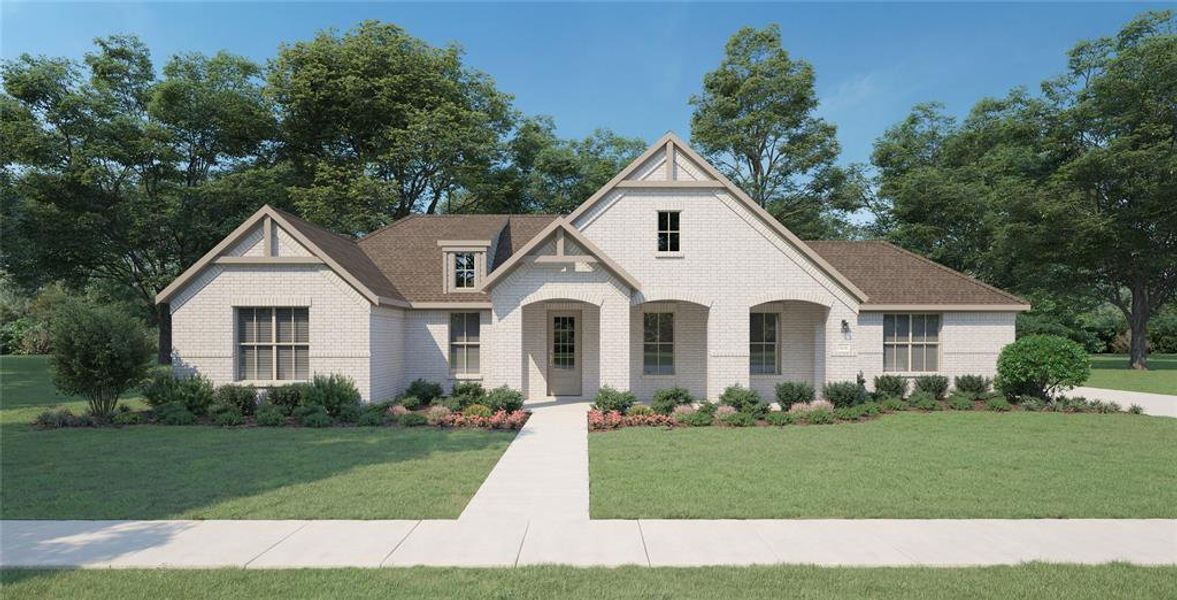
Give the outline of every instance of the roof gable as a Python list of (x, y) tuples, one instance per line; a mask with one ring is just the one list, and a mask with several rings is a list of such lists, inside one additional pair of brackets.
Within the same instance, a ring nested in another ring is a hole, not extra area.
[[(640, 284), (636, 279), (610, 258), (598, 247), (586, 238), (576, 228), (571, 226), (571, 221), (565, 218), (557, 218), (532, 238), (497, 268), (487, 276), (483, 284), (484, 289), (489, 289), (523, 262), (526, 256), (550, 238), (557, 236), (566, 236), (572, 239), (585, 256), (593, 258), (634, 290), (640, 290)], [(577, 261), (576, 256), (569, 256), (568, 261)]]

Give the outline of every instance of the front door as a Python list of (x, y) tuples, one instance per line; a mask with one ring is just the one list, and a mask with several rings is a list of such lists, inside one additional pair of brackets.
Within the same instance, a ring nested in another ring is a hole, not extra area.
[(582, 378), (580, 348), (580, 312), (549, 312), (548, 317), (548, 365), (547, 370), (548, 396), (579, 396), (581, 392)]

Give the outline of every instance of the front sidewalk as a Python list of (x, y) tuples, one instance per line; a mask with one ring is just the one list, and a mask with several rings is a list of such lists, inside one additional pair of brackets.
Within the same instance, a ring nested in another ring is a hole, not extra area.
[(0, 567), (145, 567), (228, 567), (251, 568), (429, 566), (513, 566), (550, 563), (583, 566), (647, 565), (670, 566), (801, 564), (860, 566), (976, 566), (1038, 561), (1095, 564), (1122, 560), (1142, 565), (1177, 564), (1177, 519), (904, 520), (590, 520), (586, 403), (532, 405), (533, 415), (457, 520), (335, 521), (0, 521)]

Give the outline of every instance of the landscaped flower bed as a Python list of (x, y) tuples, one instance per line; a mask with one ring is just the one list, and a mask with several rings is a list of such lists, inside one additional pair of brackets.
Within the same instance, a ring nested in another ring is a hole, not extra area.
[(477, 384), (458, 384), (448, 396), (443, 396), (440, 384), (414, 380), (404, 395), (390, 401), (363, 404), (353, 383), (347, 378), (333, 375), (316, 377), (311, 383), (286, 385), (268, 390), (261, 399), (254, 388), (230, 384), (214, 388), (211, 382), (198, 376), (180, 379), (161, 372), (144, 384), (141, 390), (150, 409), (137, 411), (122, 403), (110, 416), (76, 415), (67, 409), (47, 410), (34, 419), (32, 425), (39, 429), (144, 425), (244, 427), (382, 427), (386, 426), (503, 429), (521, 429), (531, 414), (522, 409), (522, 394), (505, 387), (486, 392)]
[[(1124, 412), (1119, 404), (1080, 397), (1059, 396), (1051, 400), (1016, 395), (1011, 403), (1003, 394), (989, 390), (991, 381), (974, 375), (957, 378), (955, 391), (946, 397), (948, 386), (947, 379), (941, 376), (916, 377), (915, 391), (905, 397), (907, 381), (893, 376), (883, 376), (875, 380), (876, 393), (868, 393), (861, 382), (838, 382), (827, 385), (822, 394), (830, 400), (814, 400), (814, 388), (802, 383), (786, 382), (777, 387), (777, 403), (780, 409), (772, 409), (755, 391), (737, 386), (730, 387), (719, 397), (719, 404), (708, 401), (698, 403), (681, 389), (663, 390), (656, 394), (651, 407), (635, 404), (631, 394), (611, 389), (603, 390), (603, 401), (597, 402), (587, 416), (590, 431), (604, 431), (626, 427), (743, 427), (799, 425), (804, 426), (867, 421), (884, 414), (900, 412), (972, 411), (1011, 412), (1115, 413)], [(1134, 405), (1127, 412), (1140, 415), (1141, 408)]]

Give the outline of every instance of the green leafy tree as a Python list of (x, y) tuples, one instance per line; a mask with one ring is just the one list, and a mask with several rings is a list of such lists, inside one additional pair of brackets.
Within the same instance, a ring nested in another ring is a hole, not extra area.
[(705, 156), (755, 200), (793, 231), (804, 237), (823, 237), (842, 228), (845, 216), (862, 206), (862, 190), (855, 186), (860, 180), (834, 164), (840, 150), (833, 125), (813, 115), (819, 103), (814, 87), (814, 70), (808, 62), (791, 58), (782, 46), (779, 27), (775, 24), (762, 29), (744, 28), (735, 33), (726, 45), (725, 56), (717, 70), (705, 74), (702, 93), (691, 98), (694, 109), (691, 124), (691, 138)]
[(343, 232), (362, 233), (414, 212), (434, 213), (441, 209), (454, 193), (483, 179), (502, 158), (502, 139), (514, 122), (509, 97), (496, 89), (490, 77), (463, 65), (459, 47), (434, 48), (392, 24), (368, 21), (343, 34), (325, 30), (310, 41), (282, 46), (269, 68), (267, 92), (277, 105), (282, 131), (280, 155), (292, 164), (300, 182), (289, 190), (294, 204), (305, 217)]
[(84, 302), (71, 302), (59, 309), (52, 320), (51, 333), (53, 348), (50, 361), (55, 385), (62, 393), (81, 396), (87, 400), (89, 410), (95, 417), (106, 418), (113, 413), (119, 396), (141, 382), (148, 374), (154, 347), (142, 323), (127, 313), (110, 306), (99, 306)]

